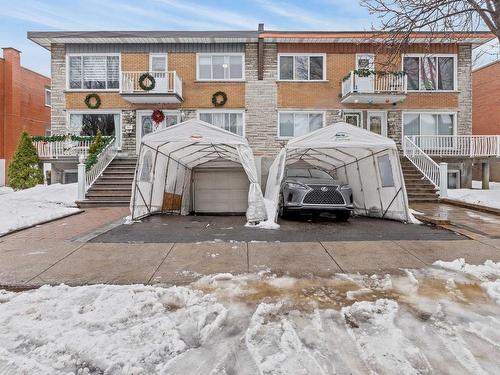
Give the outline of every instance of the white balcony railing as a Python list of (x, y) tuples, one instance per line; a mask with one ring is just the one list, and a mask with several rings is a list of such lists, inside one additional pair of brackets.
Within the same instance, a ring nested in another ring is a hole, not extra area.
[(114, 146), (114, 140), (115, 139), (111, 140), (99, 154), (97, 157), (97, 161), (85, 174), (85, 190), (86, 192), (101, 175), (117, 154), (117, 150)]
[(34, 141), (33, 143), (37, 151), (39, 158), (44, 159), (56, 159), (64, 157), (74, 157), (78, 158), (81, 154), (86, 158), (88, 153), (88, 149), (93, 140), (85, 140), (73, 141), (69, 139), (60, 141)]
[(500, 157), (500, 135), (423, 135), (419, 136), (410, 136), (411, 141), (429, 156), (446, 156), (469, 157)]
[(415, 166), (424, 176), (427, 179), (438, 188), (440, 187), (440, 166), (429, 156), (412, 140), (408, 137), (404, 137), (403, 144), (404, 156), (414, 164)]
[(402, 72), (397, 74), (391, 73), (379, 73), (373, 72), (369, 73), (365, 76), (361, 76), (355, 71), (351, 71), (344, 79), (342, 82), (342, 98), (353, 93), (378, 94), (405, 94), (407, 91), (407, 76)]
[[(147, 93), (160, 94), (175, 94), (182, 98), (182, 80), (176, 72), (177, 71), (155, 72), (146, 72), (142, 71), (138, 72), (121, 72), (121, 94), (143, 94)], [(154, 78), (155, 84), (153, 89), (148, 91), (144, 90), (140, 85), (140, 78), (144, 73), (148, 73)]]

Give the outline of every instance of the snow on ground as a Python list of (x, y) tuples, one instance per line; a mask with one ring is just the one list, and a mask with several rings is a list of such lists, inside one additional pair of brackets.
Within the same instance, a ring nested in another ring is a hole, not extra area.
[(440, 262), (428, 269), (410, 270), (399, 276), (379, 275), (338, 275), (329, 279), (278, 277), (267, 272), (237, 276), (222, 274), (203, 277), (194, 283), (182, 287), (96, 285), (79, 287), (55, 286), (17, 293), (0, 290), (0, 373), (11, 374), (215, 374), (436, 374), (500, 374), (500, 263), (487, 262), (475, 267), (458, 260), (451, 262)]
[(6, 186), (0, 186), (0, 195), (2, 195), (14, 192), (15, 191), (11, 188)]
[(500, 183), (496, 182), (490, 182), (490, 190), (481, 190), (481, 181), (472, 181), (473, 189), (449, 189), (448, 194), (449, 198), (459, 200), (468, 203), (476, 204), (500, 209)]
[(75, 202), (77, 195), (77, 183), (72, 184), (55, 184), (47, 186), (43, 185), (38, 185), (32, 188), (4, 194), (0, 194), (0, 211), (2, 215), (0, 222), (0, 236), (14, 230), (37, 224), (49, 220), (59, 218), (80, 210), (76, 207)]

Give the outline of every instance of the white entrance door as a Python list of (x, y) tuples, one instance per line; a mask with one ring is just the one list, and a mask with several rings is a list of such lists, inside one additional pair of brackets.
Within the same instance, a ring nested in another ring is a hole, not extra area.
[(150, 54), (150, 71), (155, 80), (155, 87), (151, 92), (156, 92), (163, 93), (167, 91), (167, 81), (168, 79), (167, 75), (168, 65), (167, 54)]
[[(362, 93), (373, 93), (374, 89), (374, 75), (371, 74), (365, 77), (356, 76), (356, 88), (357, 92)], [(356, 54), (356, 70), (369, 70), (374, 71), (374, 54)]]
[(216, 170), (207, 168), (195, 170), (194, 177), (194, 192), (193, 207), (195, 212), (200, 213), (234, 213), (242, 214), (246, 212), (248, 201), (248, 197), (249, 183), (248, 178), (243, 169), (220, 169)]
[(369, 130), (380, 135), (387, 137), (387, 123), (386, 112), (382, 111), (369, 111), (367, 117), (367, 126)]
[(139, 150), (142, 137), (152, 132), (163, 129), (169, 126), (174, 125), (180, 122), (180, 113), (177, 111), (163, 111), (165, 118), (163, 122), (159, 124), (154, 123), (154, 122), (151, 118), (153, 111), (149, 110), (144, 111), (136, 111), (136, 140), (137, 154)]

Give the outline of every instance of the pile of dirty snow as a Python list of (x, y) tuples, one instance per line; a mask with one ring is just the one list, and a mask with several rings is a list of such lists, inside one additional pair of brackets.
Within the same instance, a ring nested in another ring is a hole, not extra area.
[(77, 183), (69, 184), (38, 185), (32, 188), (8, 193), (4, 194), (0, 194), (0, 211), (2, 215), (0, 222), (0, 236), (15, 230), (27, 227), (50, 220), (62, 217), (79, 211), (75, 204), (77, 196)]
[(489, 261), (479, 266), (468, 265), (462, 259), (451, 262), (439, 262), (432, 268), (406, 271), (404, 275), (338, 275), (329, 279), (280, 277), (266, 272), (237, 276), (222, 274), (203, 277), (194, 283), (181, 287), (95, 285), (80, 287), (57, 286), (17, 293), (0, 290), (0, 373), (51, 374), (229, 374), (249, 375), (258, 374), (493, 374), (500, 368), (499, 344), (500, 340), (500, 303), (499, 292), (500, 264)]
[(473, 181), (473, 189), (449, 189), (448, 194), (449, 198), (461, 201), (468, 203), (480, 205), (500, 209), (500, 183), (490, 182), (490, 190), (481, 190), (481, 181)]

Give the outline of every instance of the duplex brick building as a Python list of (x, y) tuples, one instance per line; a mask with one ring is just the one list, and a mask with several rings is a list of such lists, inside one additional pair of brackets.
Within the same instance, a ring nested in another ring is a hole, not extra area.
[(8, 167), (17, 146), (21, 133), (25, 131), (32, 135), (43, 135), (50, 130), (50, 78), (44, 76), (21, 66), (20, 61), (20, 52), (13, 48), (3, 48), (3, 58), (0, 58), (0, 187), (5, 183), (8, 175)]
[[(194, 117), (247, 137), (264, 180), (269, 166), (278, 151), (287, 140), (341, 120), (394, 139), (401, 148), (403, 136), (436, 135), (472, 135), (471, 78), (471, 56), (473, 48), (491, 39), (491, 34), (482, 32), (430, 38), (426, 33), (414, 33), (407, 49), (387, 66), (390, 53), (379, 53), (382, 34), (365, 32), (286, 32), (264, 31), (262, 24), (257, 31), (234, 31), (54, 32), (30, 32), (27, 37), (52, 52), (52, 134), (81, 133), (98, 128), (115, 137), (121, 155), (135, 156), (142, 135)], [(463, 185), (470, 185), (470, 165), (462, 160), (450, 159), (452, 169), (456, 169)], [(99, 109), (89, 109), (85, 102), (87, 94), (96, 93), (100, 99)], [(166, 119), (158, 126), (150, 119), (154, 109), (163, 110)], [(222, 97), (213, 94), (223, 92), (227, 99), (223, 105), (213, 104)], [(155, 87), (148, 91), (148, 77), (154, 77)]]

